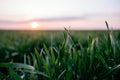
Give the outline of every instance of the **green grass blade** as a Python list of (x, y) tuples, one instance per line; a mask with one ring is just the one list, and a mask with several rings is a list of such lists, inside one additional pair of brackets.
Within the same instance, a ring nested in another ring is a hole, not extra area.
[(119, 71), (120, 71), (120, 64), (112, 68), (107, 70), (106, 72), (105, 70), (105, 73), (102, 73), (104, 74), (99, 77), (106, 78), (113, 75)]
[(43, 72), (38, 71), (34, 71), (24, 70), (22, 71), (29, 73), (38, 74), (46, 78), (49, 78), (49, 76)]
[(64, 72), (63, 70), (59, 76), (58, 75), (58, 80), (62, 78), (61, 77), (65, 74), (66, 70), (64, 70)]
[(15, 80), (22, 80), (19, 75), (14, 72), (14, 70), (10, 69), (9, 68), (9, 73), (14, 79)]
[(0, 63), (0, 67), (9, 68), (22, 68), (32, 70), (34, 70), (34, 67), (26, 64), (18, 63)]

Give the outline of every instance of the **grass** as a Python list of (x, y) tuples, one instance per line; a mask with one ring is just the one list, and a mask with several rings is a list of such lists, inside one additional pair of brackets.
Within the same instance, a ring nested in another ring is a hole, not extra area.
[[(0, 57), (0, 79), (3, 80), (119, 80), (120, 70), (120, 32), (118, 31), (110, 31), (107, 22), (105, 22), (108, 29), (108, 31), (86, 32), (76, 32), (65, 29), (65, 31), (57, 32), (44, 32), (40, 33), (36, 32), (19, 32), (12, 37), (13, 33), (17, 32), (4, 32), (3, 30), (4, 36), (3, 34), (1, 35), (0, 52), (1, 56)], [(8, 39), (4, 38), (8, 37)]]

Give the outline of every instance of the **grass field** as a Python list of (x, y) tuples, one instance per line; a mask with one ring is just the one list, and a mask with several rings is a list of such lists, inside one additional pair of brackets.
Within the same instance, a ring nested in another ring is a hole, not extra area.
[(120, 80), (120, 76), (119, 78), (120, 72), (120, 31), (108, 31), (110, 30), (104, 31), (70, 31), (66, 29), (64, 30), (66, 31), (0, 31), (0, 80)]

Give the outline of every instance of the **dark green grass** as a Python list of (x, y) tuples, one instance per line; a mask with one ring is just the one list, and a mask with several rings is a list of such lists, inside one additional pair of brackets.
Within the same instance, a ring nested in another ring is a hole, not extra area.
[(109, 31), (70, 31), (66, 29), (64, 30), (66, 31), (0, 31), (0, 79), (5, 80), (119, 80), (120, 70), (120, 31), (113, 31), (107, 30)]

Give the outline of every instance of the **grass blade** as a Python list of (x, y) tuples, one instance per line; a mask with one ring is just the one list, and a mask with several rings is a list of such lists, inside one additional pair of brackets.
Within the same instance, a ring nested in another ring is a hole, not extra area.
[(19, 75), (14, 72), (14, 70), (10, 69), (9, 68), (9, 73), (14, 79), (15, 80), (22, 80)]
[(9, 68), (22, 68), (32, 70), (34, 70), (34, 67), (26, 64), (18, 63), (0, 63), (0, 67)]

